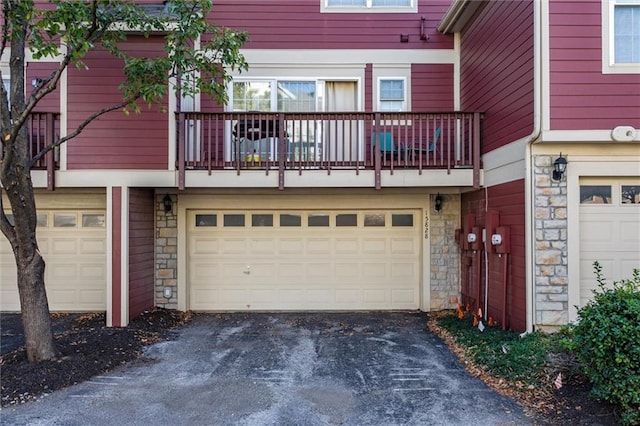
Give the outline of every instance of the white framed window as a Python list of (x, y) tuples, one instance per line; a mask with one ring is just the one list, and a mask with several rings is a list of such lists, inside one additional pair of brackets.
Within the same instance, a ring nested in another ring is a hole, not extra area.
[(233, 82), (231, 97), (232, 111), (288, 112), (309, 112), (316, 111), (318, 102), (318, 82), (314, 80), (272, 80), (252, 79), (244, 80), (238, 79)]
[(406, 13), (417, 12), (417, 4), (418, 0), (321, 0), (321, 12), (326, 13), (388, 13)]
[(618, 73), (623, 74), (640, 73), (640, 0), (602, 0), (602, 70), (604, 74)]
[(406, 80), (404, 77), (400, 78), (378, 78), (377, 100), (377, 111), (390, 112), (407, 111), (407, 93)]

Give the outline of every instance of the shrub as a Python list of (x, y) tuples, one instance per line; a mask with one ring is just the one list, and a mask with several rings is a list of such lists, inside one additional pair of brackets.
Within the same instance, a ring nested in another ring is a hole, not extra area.
[(640, 424), (640, 271), (635, 268), (632, 279), (625, 279), (608, 286), (602, 275), (602, 269), (598, 262), (594, 262), (594, 267), (599, 289), (594, 291), (593, 299), (578, 311), (579, 322), (572, 328), (573, 340), (572, 348), (576, 351), (578, 359), (583, 365), (585, 375), (594, 386), (592, 392), (595, 396), (620, 406), (622, 410), (621, 420), (625, 424)]

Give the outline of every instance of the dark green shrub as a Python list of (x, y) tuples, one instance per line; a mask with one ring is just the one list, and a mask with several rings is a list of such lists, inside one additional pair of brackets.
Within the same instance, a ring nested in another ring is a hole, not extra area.
[(640, 271), (635, 268), (632, 278), (619, 281), (607, 286), (602, 274), (602, 267), (595, 261), (594, 267), (599, 289), (594, 291), (593, 299), (578, 311), (579, 321), (572, 330), (573, 336), (573, 348), (576, 352), (578, 359), (583, 365), (585, 375), (594, 385), (592, 392), (595, 396), (620, 406), (622, 410), (622, 421), (626, 424), (640, 424)]

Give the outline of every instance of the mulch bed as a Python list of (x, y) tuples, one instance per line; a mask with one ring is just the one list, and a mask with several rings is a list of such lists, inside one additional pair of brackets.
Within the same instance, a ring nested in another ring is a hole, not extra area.
[[(1, 405), (5, 406), (27, 402), (54, 391), (84, 381), (141, 357), (143, 347), (169, 338), (171, 329), (186, 322), (190, 316), (180, 312), (162, 309), (155, 309), (144, 313), (135, 319), (125, 328), (110, 328), (105, 326), (105, 313), (73, 314), (53, 314), (54, 329), (61, 323), (65, 325), (66, 331), (55, 334), (56, 346), (60, 353), (59, 359), (32, 364), (27, 361), (25, 348), (21, 346), (3, 354), (0, 358)], [(0, 324), (3, 340), (15, 339), (14, 334), (21, 334), (21, 325), (10, 323), (20, 316), (14, 316), (9, 320), (4, 318)]]

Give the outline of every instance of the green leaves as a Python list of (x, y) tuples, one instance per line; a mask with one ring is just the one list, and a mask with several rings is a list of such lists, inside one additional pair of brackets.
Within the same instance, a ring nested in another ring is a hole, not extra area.
[[(124, 80), (119, 86), (124, 98), (135, 111), (135, 101), (139, 99), (148, 104), (161, 102), (170, 88), (186, 97), (201, 93), (213, 96), (220, 104), (227, 101), (226, 83), (231, 80), (228, 71), (244, 71), (249, 67), (240, 51), (248, 36), (243, 32), (218, 27), (207, 19), (213, 3), (208, 0), (174, 0), (165, 4), (164, 8), (154, 5), (137, 5), (131, 0), (108, 0), (80, 1), (54, 0), (53, 7), (37, 9), (32, 1), (8, 1), (10, 14), (7, 18), (9, 35), (21, 23), (26, 24), (28, 45), (34, 58), (62, 58), (62, 68), (71, 63), (80, 69), (86, 68), (85, 57), (89, 52), (98, 48), (106, 50), (109, 54), (123, 61)], [(131, 34), (152, 38), (154, 43), (162, 42), (164, 55), (141, 57), (127, 51), (125, 42)], [(189, 84), (174, 84), (184, 76), (189, 76)]]
[(640, 424), (640, 270), (634, 269), (632, 279), (625, 279), (608, 285), (604, 278), (600, 264), (595, 261), (594, 268), (599, 289), (594, 291), (593, 299), (578, 311), (579, 321), (572, 329), (574, 345), (579, 360), (584, 366), (585, 374), (594, 385), (593, 393), (599, 397), (622, 407), (622, 419), (625, 424)]

